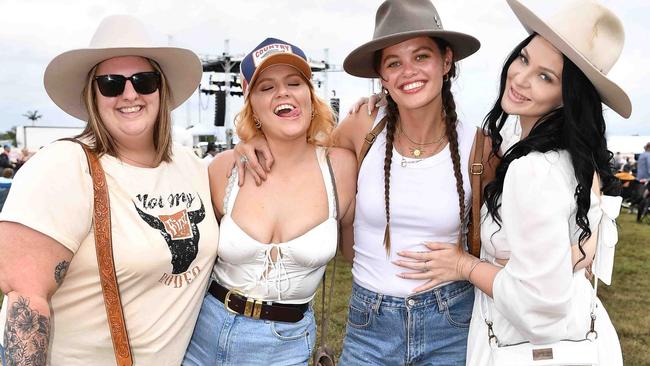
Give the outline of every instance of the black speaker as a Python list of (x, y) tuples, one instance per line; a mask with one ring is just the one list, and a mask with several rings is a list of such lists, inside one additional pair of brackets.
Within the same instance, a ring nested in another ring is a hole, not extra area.
[(226, 95), (225, 91), (220, 90), (215, 92), (215, 115), (214, 126), (225, 126), (225, 121), (226, 99)]

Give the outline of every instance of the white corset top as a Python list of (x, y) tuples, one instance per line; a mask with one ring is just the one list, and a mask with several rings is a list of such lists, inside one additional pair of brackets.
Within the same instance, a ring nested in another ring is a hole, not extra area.
[[(324, 273), (326, 265), (336, 254), (338, 229), (337, 211), (331, 175), (327, 164), (325, 148), (317, 147), (316, 151), (317, 157), (324, 181), (330, 214), (327, 219), (300, 236), (282, 243), (263, 243), (256, 240), (249, 235), (232, 219), (231, 214), (239, 189), (236, 168), (231, 175), (224, 198), (224, 215), (221, 220), (218, 259), (213, 271), (213, 278), (226, 288), (238, 290), (248, 297), (266, 301), (280, 301), (284, 303), (306, 303), (312, 299)], [(273, 251), (276, 257), (274, 261), (272, 255)]]

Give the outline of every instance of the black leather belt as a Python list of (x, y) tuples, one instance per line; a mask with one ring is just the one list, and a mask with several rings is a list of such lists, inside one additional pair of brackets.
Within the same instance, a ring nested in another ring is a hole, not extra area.
[(304, 316), (304, 312), (308, 309), (309, 303), (301, 304), (294, 304), (272, 303), (248, 298), (242, 294), (234, 290), (229, 290), (215, 281), (211, 281), (208, 291), (210, 294), (223, 303), (225, 308), (230, 312), (254, 318), (275, 321), (289, 322), (294, 323), (300, 321)]

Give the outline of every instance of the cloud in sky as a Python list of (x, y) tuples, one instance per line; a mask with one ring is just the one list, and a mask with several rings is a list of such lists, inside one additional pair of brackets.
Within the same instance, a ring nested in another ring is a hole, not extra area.
[[(70, 49), (85, 47), (102, 18), (113, 13), (132, 14), (150, 25), (161, 42), (189, 48), (201, 55), (218, 55), (224, 51), (224, 40), (229, 39), (229, 52), (236, 54), (245, 53), (267, 36), (284, 39), (301, 47), (312, 59), (322, 59), (328, 47), (330, 62), (339, 66), (349, 52), (372, 37), (375, 12), (380, 0), (274, 0), (221, 1), (209, 0), (178, 1), (174, 0), (76, 0), (47, 1), (43, 0), (1, 0), (0, 24), (0, 131), (28, 122), (21, 114), (37, 108), (44, 116), (40, 123), (50, 125), (78, 125), (82, 124), (58, 109), (49, 99), (42, 86), (42, 75), (47, 64), (55, 55)], [(436, 4), (445, 28), (469, 33), (481, 39), (481, 51), (460, 63), (460, 76), (454, 88), (461, 119), (472, 124), (479, 124), (495, 99), (499, 74), (503, 62), (508, 53), (526, 34), (504, 0), (436, 0)], [(622, 20), (626, 28), (626, 45), (620, 60), (609, 75), (631, 96), (634, 110), (631, 119), (625, 120), (610, 111), (606, 112), (609, 135), (641, 134), (650, 136), (650, 103), (646, 102), (649, 96), (650, 73), (646, 71), (650, 61), (644, 27), (650, 20), (650, 4), (645, 0), (603, 0)], [(370, 82), (339, 72), (328, 73), (330, 91), (334, 88), (341, 99), (342, 112), (357, 99), (370, 91)], [(199, 121), (210, 125), (213, 117), (213, 100), (195, 95), (174, 114), (176, 121), (182, 125), (195, 124)], [(544, 0), (527, 0), (536, 5), (549, 2)], [(235, 100), (229, 105), (234, 111), (240, 102)]]

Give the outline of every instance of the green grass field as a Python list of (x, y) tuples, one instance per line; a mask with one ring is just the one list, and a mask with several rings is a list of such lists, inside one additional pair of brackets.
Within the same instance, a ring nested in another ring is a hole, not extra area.
[[(622, 344), (625, 366), (639, 366), (650, 365), (648, 354), (650, 347), (650, 315), (648, 308), (650, 301), (650, 282), (647, 277), (650, 272), (650, 225), (645, 224), (639, 225), (634, 222), (635, 216), (627, 213), (621, 213), (618, 222), (620, 226), (619, 236), (619, 242), (617, 247), (612, 285), (608, 287), (603, 285), (599, 287), (599, 296), (603, 302), (618, 332)], [(347, 316), (347, 307), (352, 281), (350, 265), (339, 257), (337, 264), (336, 281), (328, 341), (338, 355), (340, 354)], [(320, 325), (320, 297), (321, 293), (319, 288), (315, 302), (317, 321)], [(328, 274), (330, 274), (332, 265), (329, 265)], [(0, 293), (0, 304), (2, 300), (2, 293)]]
[(635, 366), (650, 365), (650, 314), (649, 310), (650, 300), (650, 224), (636, 224), (635, 219), (636, 215), (627, 214), (625, 209), (618, 218), (619, 228), (619, 242), (617, 246), (612, 284), (610, 287), (604, 286), (599, 286), (599, 295), (612, 320), (620, 338), (623, 352), (625, 366)]

